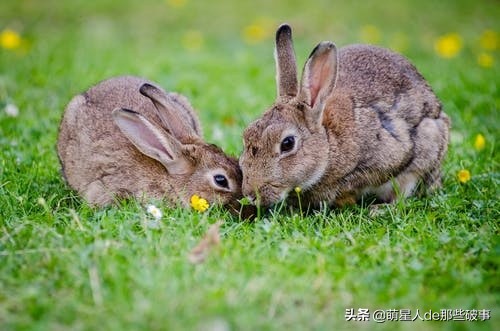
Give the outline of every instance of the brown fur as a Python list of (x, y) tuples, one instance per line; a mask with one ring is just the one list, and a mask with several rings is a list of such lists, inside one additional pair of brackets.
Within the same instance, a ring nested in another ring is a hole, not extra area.
[[(60, 126), (57, 148), (62, 167), (62, 171), (69, 185), (91, 204), (102, 206), (110, 204), (117, 198), (125, 197), (165, 199), (172, 204), (179, 204), (189, 207), (189, 199), (194, 193), (213, 203), (230, 204), (236, 208), (236, 200), (241, 197), (241, 182), (242, 176), (236, 159), (226, 156), (218, 147), (205, 143), (201, 137), (201, 130), (197, 116), (186, 98), (175, 93), (167, 93), (157, 87), (150, 87), (148, 93), (154, 97), (147, 97), (139, 92), (142, 85), (152, 83), (140, 78), (127, 76), (108, 79), (98, 84), (82, 94), (75, 96), (67, 106)], [(145, 155), (125, 134), (117, 124), (117, 119), (125, 119), (127, 123), (145, 123), (156, 130), (167, 146), (173, 146), (165, 155), (173, 154), (173, 160), (168, 159), (165, 165), (156, 159)], [(223, 173), (229, 181), (229, 188), (225, 189), (217, 186), (213, 181), (213, 174)], [(119, 110), (123, 108), (134, 111)]]
[[(391, 202), (397, 197), (394, 184), (404, 197), (414, 193), (418, 184), (433, 190), (440, 186), (440, 168), (447, 149), (450, 122), (445, 113), (441, 111), (441, 104), (425, 80), (407, 59), (386, 49), (365, 45), (353, 45), (342, 48), (337, 52), (333, 43), (323, 42), (315, 48), (305, 66), (300, 87), (295, 96), (283, 99), (279, 95), (276, 102), (261, 118), (250, 124), (244, 133), (244, 151), (240, 159), (243, 175), (243, 194), (265, 206), (271, 205), (287, 197), (289, 192), (296, 186), (302, 187), (301, 199), (305, 203), (316, 206), (323, 202), (333, 205), (340, 205), (353, 202), (364, 194), (373, 193), (382, 201)], [(280, 142), (287, 135), (294, 135), (297, 147), (290, 153), (280, 153)], [(294, 62), (294, 54), (276, 44), (277, 62)], [(276, 77), (290, 77), (285, 72)], [(292, 194), (289, 199), (294, 200), (296, 195)]]

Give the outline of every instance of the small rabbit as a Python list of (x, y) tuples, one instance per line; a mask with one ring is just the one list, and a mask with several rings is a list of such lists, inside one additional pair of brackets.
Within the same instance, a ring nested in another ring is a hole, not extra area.
[(386, 49), (367, 45), (353, 45), (342, 48), (338, 51), (332, 42), (322, 42), (315, 47), (305, 65), (300, 85), (297, 80), (296, 64), (290, 27), (285, 24), (277, 29), (275, 55), (277, 70), (278, 99), (260, 118), (249, 125), (244, 132), (244, 150), (239, 162), (243, 172), (243, 195), (263, 206), (270, 206), (288, 197), (295, 204), (298, 194), (289, 194), (296, 186), (301, 188), (300, 198), (302, 203), (313, 207), (325, 202), (330, 205), (352, 204), (365, 194), (373, 194), (382, 202), (392, 202), (400, 195), (406, 197), (414, 194), (418, 187), (432, 189), (440, 187), (441, 183), (440, 167), (447, 150), (450, 122), (447, 116), (441, 109), (441, 104), (424, 78), (406, 58)]
[(238, 209), (237, 199), (241, 197), (241, 183), (242, 175), (237, 160), (225, 155), (222, 150), (203, 141), (199, 121), (187, 98), (175, 93), (166, 93), (160, 88), (141, 78), (126, 76), (107, 79), (72, 99), (66, 109), (60, 126), (57, 148), (63, 174), (68, 184), (91, 204), (101, 206), (110, 204), (117, 198), (125, 197), (166, 199), (172, 204), (189, 205), (190, 197), (196, 194), (212, 203), (219, 203)]

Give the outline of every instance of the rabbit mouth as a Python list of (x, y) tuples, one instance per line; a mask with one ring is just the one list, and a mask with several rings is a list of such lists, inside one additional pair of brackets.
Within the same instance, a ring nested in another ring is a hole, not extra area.
[(250, 201), (252, 205), (267, 208), (271, 207), (286, 199), (290, 191), (291, 190), (280, 185), (270, 184), (266, 184), (255, 191), (258, 193), (251, 193), (245, 197)]

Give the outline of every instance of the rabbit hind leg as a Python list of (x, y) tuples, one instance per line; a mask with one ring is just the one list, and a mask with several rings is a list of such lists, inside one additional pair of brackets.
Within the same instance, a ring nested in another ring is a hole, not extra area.
[(415, 190), (419, 185), (420, 180), (420, 176), (414, 172), (407, 171), (400, 174), (396, 177), (377, 187), (373, 189), (370, 193), (373, 193), (380, 202), (385, 203), (390, 203), (394, 202), (398, 198), (406, 198), (414, 194)]

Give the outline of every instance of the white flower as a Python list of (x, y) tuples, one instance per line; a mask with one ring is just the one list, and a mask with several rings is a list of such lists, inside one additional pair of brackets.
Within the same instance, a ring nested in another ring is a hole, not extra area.
[(19, 114), (19, 110), (17, 106), (13, 104), (7, 104), (5, 107), (5, 111), (8, 116), (13, 117), (17, 117)]
[(147, 212), (153, 216), (156, 220), (158, 220), (162, 218), (162, 213), (160, 209), (153, 205), (148, 205), (147, 208)]

